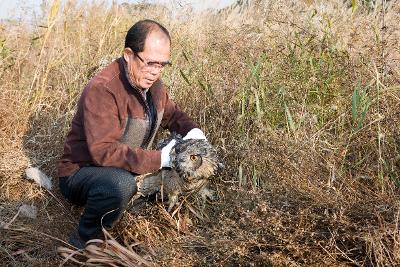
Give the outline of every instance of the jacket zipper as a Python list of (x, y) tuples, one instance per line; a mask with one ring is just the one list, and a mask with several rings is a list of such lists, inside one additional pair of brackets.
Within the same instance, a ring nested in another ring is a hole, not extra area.
[(134, 86), (133, 87), (131, 83), (133, 90), (138, 98), (140, 103), (144, 109), (147, 123), (148, 127), (146, 127), (146, 132), (144, 136), (142, 144), (140, 146), (141, 148), (146, 149), (150, 142), (150, 140), (153, 134), (155, 126), (158, 121), (157, 110), (155, 110), (156, 114), (154, 114), (156, 118), (155, 122), (154, 122), (152, 126), (151, 122), (151, 118), (150, 120), (151, 113), (150, 108), (139, 89)]
[(154, 123), (153, 124), (154, 126), (152, 127), (150, 116), (151, 116), (151, 111), (149, 106), (143, 96), (143, 95), (137, 87), (133, 85), (127, 71), (127, 65), (124, 59), (122, 58), (124, 70), (125, 70), (125, 75), (128, 80), (128, 82), (132, 88), (134, 93), (144, 108), (147, 124), (148, 122), (148, 128), (147, 126), (145, 136), (141, 145), (141, 148), (146, 149), (149, 143), (154, 131), (154, 129), (158, 122), (157, 110), (155, 110), (156, 114), (156, 119)]
[[(151, 140), (155, 130), (158, 123), (158, 120), (157, 111), (154, 106), (154, 102), (153, 105), (153, 107), (155, 112), (154, 117), (155, 115), (155, 119), (153, 123), (151, 123), (151, 120), (153, 119), (149, 119), (151, 115), (152, 115), (150, 106), (147, 103), (147, 101), (143, 101), (145, 102), (148, 113), (146, 113), (147, 119), (150, 127), (149, 128), (148, 126), (149, 130), (146, 130), (147, 137), (144, 140), (142, 146), (142, 148), (147, 149), (148, 146)], [(150, 96), (151, 98), (151, 95)]]
[(143, 141), (141, 145), (141, 148), (146, 149), (150, 141), (150, 138), (154, 127), (152, 127), (150, 118), (151, 114), (150, 108), (143, 96), (140, 92), (137, 91), (140, 90), (134, 87), (134, 89), (139, 97), (141, 103), (144, 108), (145, 114), (145, 118), (147, 122), (148, 126), (146, 129), (145, 135)]

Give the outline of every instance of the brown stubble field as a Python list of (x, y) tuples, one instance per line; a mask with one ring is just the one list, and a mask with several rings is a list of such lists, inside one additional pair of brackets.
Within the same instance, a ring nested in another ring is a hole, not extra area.
[[(213, 187), (218, 190), (220, 200), (205, 205), (188, 201), (171, 216), (160, 204), (149, 206), (139, 214), (127, 214), (111, 234), (123, 246), (136, 243), (134, 251), (155, 264), (163, 266), (396, 266), (400, 264), (399, 216), (400, 154), (400, 1), (312, 1), (275, 1), (261, 0), (231, 7), (220, 12), (193, 13), (189, 10), (174, 12), (155, 6), (108, 6), (98, 3), (77, 5), (70, 1), (63, 7), (50, 0), (46, 17), (34, 26), (16, 22), (3, 22), (0, 26), (0, 223), (0, 260), (4, 266), (57, 266), (64, 260), (56, 251), (77, 224), (80, 210), (64, 201), (58, 191), (55, 168), (80, 92), (93, 75), (107, 62), (121, 54), (125, 32), (137, 19), (148, 18), (158, 20), (170, 30), (173, 40), (172, 67), (166, 70), (163, 77), (173, 99), (199, 123), (211, 142), (217, 147), (225, 163), (225, 171), (213, 180)], [(25, 169), (29, 166), (38, 167), (55, 180), (51, 194), (25, 178)], [(38, 209), (36, 220), (16, 215), (21, 204), (34, 204)], [(125, 262), (118, 250), (113, 257), (103, 256), (112, 263)], [(81, 261), (92, 257), (86, 254), (78, 257)]]

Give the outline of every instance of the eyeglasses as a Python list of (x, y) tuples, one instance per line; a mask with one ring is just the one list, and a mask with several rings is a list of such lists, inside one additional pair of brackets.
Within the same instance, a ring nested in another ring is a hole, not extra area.
[(138, 53), (134, 52), (134, 53), (144, 65), (143, 68), (148, 69), (156, 69), (160, 70), (164, 69), (165, 66), (170, 66), (173, 64), (169, 61), (162, 62), (154, 61), (146, 61), (141, 57), (140, 57)]

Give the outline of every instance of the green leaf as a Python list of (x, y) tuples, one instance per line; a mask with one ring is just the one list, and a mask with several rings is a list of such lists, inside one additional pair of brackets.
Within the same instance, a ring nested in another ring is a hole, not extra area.
[(182, 51), (182, 53), (186, 61), (189, 62), (189, 59), (185, 51)]
[(356, 131), (360, 130), (364, 121), (371, 104), (371, 101), (367, 94), (367, 91), (364, 87), (363, 91), (361, 88), (360, 82), (357, 87), (354, 90), (352, 98), (352, 114), (353, 126), (353, 130)]
[(192, 85), (188, 78), (184, 73), (182, 70), (179, 70), (181, 75), (187, 84), (191, 86)]
[(253, 189), (256, 189), (259, 183), (258, 184), (258, 180), (257, 171), (255, 167), (253, 170), (253, 175), (252, 179), (253, 185)]
[(365, 107), (364, 107), (361, 115), (358, 122), (356, 130), (357, 132), (361, 127), (363, 122), (366, 116), (366, 114), (370, 106), (371, 101), (370, 103), (369, 99), (368, 98), (366, 105), (365, 103)]
[(357, 0), (353, 0), (351, 1), (352, 7), (352, 14), (354, 14), (354, 13), (357, 8)]
[(287, 105), (285, 104), (287, 103), (284, 103), (284, 107), (286, 115), (290, 129), (294, 132), (296, 130), (296, 126), (289, 109)]
[(354, 90), (352, 97), (352, 119), (354, 124), (357, 122), (358, 112), (361, 96), (360, 95), (360, 84), (358, 84), (358, 85)]
[(199, 85), (200, 85), (200, 86), (204, 91), (208, 91), (205, 85), (199, 80), (197, 80)]
[(246, 108), (247, 98), (245, 92), (242, 93), (241, 103), (240, 101), (241, 105), (241, 115), (244, 116), (246, 112)]
[(259, 97), (256, 89), (252, 88), (254, 89), (255, 98), (256, 110), (258, 116), (260, 117), (262, 114), (261, 106)]

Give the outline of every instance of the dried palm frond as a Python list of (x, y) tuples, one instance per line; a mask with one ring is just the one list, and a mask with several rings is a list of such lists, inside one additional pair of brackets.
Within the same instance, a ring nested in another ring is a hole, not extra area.
[(86, 244), (85, 249), (79, 250), (63, 247), (59, 247), (57, 250), (60, 255), (64, 257), (64, 261), (59, 265), (62, 266), (69, 261), (77, 263), (84, 266), (126, 266), (130, 267), (143, 266), (156, 266), (156, 264), (152, 263), (149, 255), (141, 256), (132, 249), (140, 243), (135, 243), (130, 245), (124, 246), (114, 239), (108, 231), (103, 228), (103, 232), (106, 240), (96, 239), (89, 240)]

